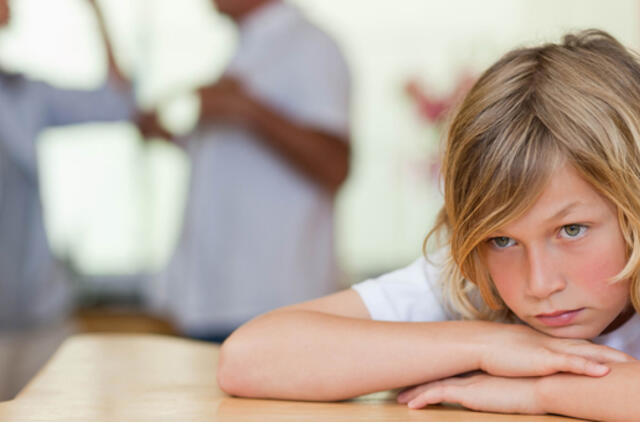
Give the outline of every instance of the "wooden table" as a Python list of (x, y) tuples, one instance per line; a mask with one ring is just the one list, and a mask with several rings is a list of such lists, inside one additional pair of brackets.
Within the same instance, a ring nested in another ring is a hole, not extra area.
[(159, 335), (85, 334), (72, 337), (65, 342), (49, 362), (13, 401), (0, 403), (0, 420), (4, 422), (31, 421), (56, 421), (60, 422), (89, 421), (198, 421), (251, 422), (286, 421), (290, 422), (313, 421), (358, 421), (362, 422), (393, 421), (516, 421), (543, 422), (576, 420), (557, 416), (521, 416), (480, 413), (438, 406), (423, 410), (411, 410), (395, 403), (391, 395), (383, 393), (362, 397), (351, 401), (335, 403), (320, 403), (241, 399), (228, 397), (216, 385), (216, 367), (218, 348), (211, 344)]

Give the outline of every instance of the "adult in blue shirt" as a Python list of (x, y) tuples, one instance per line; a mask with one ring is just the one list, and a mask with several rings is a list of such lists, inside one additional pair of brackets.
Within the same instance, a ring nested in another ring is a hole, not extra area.
[[(22, 75), (6, 72), (0, 62), (0, 357), (1, 397), (13, 394), (41, 361), (47, 357), (44, 351), (40, 357), (29, 356), (35, 350), (46, 350), (56, 346), (51, 338), (38, 342), (38, 332), (51, 332), (56, 330), (42, 329), (65, 319), (70, 306), (71, 288), (64, 269), (51, 253), (43, 223), (36, 153), (36, 141), (41, 131), (49, 127), (95, 121), (131, 120), (136, 108), (130, 86), (118, 73), (110, 48), (107, 43), (110, 66), (107, 81), (95, 90), (74, 90), (57, 88), (47, 83), (30, 79)], [(0, 31), (9, 25), (11, 15), (8, 0), (0, 0)], [(27, 362), (27, 368), (23, 368), (21, 362)]]

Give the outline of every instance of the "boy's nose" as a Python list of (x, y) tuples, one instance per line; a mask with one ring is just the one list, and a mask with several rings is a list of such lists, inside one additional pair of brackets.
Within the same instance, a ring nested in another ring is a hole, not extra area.
[(529, 266), (526, 293), (530, 296), (540, 299), (544, 299), (565, 288), (566, 284), (558, 263), (554, 262), (553, 255), (546, 251), (544, 247), (528, 249), (528, 264)]

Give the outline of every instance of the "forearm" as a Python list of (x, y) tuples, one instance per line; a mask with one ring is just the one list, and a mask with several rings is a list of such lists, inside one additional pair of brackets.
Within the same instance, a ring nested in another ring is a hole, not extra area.
[(129, 80), (124, 75), (117, 64), (107, 29), (104, 15), (100, 7), (97, 5), (95, 0), (90, 0), (89, 2), (92, 6), (96, 15), (99, 31), (104, 43), (108, 66), (109, 75), (117, 81), (117, 83), (128, 89), (129, 87)]
[(336, 316), (318, 312), (293, 310), (272, 312), (256, 319), (241, 328), (228, 339), (221, 351), (218, 379), (223, 390), (234, 395), (253, 397), (308, 400), (340, 400), (367, 393), (421, 383), (479, 369), (479, 352), (474, 342), (480, 330), (485, 329), (487, 323), (477, 322), (401, 323), (383, 322)]
[(97, 121), (117, 121), (133, 119), (135, 112), (135, 100), (131, 92), (124, 92), (116, 88), (113, 81), (109, 81), (95, 90), (78, 90), (60, 89), (48, 86), (45, 92), (44, 100), (49, 111), (48, 125), (53, 126), (66, 125)]
[(287, 119), (263, 104), (254, 101), (250, 114), (250, 119), (253, 129), (259, 132), (266, 143), (284, 158), (299, 171), (331, 192), (335, 192), (346, 178), (348, 172), (350, 149), (347, 140), (302, 126)]
[(608, 421), (637, 421), (640, 414), (640, 362), (631, 362), (629, 363), (610, 363), (611, 372), (605, 376), (600, 378), (566, 374), (561, 374), (544, 377), (539, 380), (537, 390), (541, 407), (547, 412), (581, 418)]

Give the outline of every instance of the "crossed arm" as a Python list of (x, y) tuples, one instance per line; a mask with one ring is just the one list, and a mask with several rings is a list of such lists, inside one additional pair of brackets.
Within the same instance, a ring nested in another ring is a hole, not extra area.
[(540, 377), (500, 377), (487, 374), (481, 374), (468, 377), (454, 377), (424, 384), (405, 391), (398, 396), (398, 403), (406, 403), (412, 408), (421, 408), (431, 404), (445, 402), (458, 403), (471, 409), (490, 412), (535, 414), (552, 413), (582, 418), (609, 421), (635, 421), (640, 413), (640, 364), (636, 362), (609, 362), (610, 371), (606, 376), (598, 377), (561, 373)]
[(350, 149), (348, 141), (345, 137), (300, 124), (285, 116), (249, 94), (238, 81), (230, 77), (224, 77), (213, 85), (200, 88), (198, 92), (201, 102), (201, 112), (200, 119), (203, 123), (225, 121), (230, 121), (238, 125), (243, 125), (261, 135), (259, 139), (263, 140), (268, 147), (278, 154), (303, 175), (331, 193), (335, 193), (347, 176), (349, 165)]
[[(349, 171), (350, 147), (346, 137), (303, 125), (285, 116), (247, 93), (240, 83), (231, 77), (223, 77), (220, 81), (208, 86), (201, 87), (198, 91), (201, 105), (200, 114), (200, 123), (230, 123), (239, 127), (245, 127), (261, 135), (257, 137), (301, 174), (333, 195), (345, 180)], [(137, 123), (145, 137), (158, 136), (172, 139), (172, 135), (159, 124), (154, 113), (140, 116)]]
[[(416, 408), (439, 402), (456, 402), (472, 409), (508, 413), (551, 413), (616, 421), (630, 420), (640, 413), (639, 401), (634, 399), (640, 392), (640, 363), (621, 352), (585, 341), (551, 338), (528, 327), (477, 321), (403, 323), (372, 321), (358, 294), (350, 289), (327, 297), (274, 311), (257, 318), (239, 329), (225, 343), (221, 350), (218, 381), (224, 391), (237, 396), (321, 401), (340, 400), (371, 392), (413, 385), (418, 385), (399, 395), (398, 401)], [(482, 374), (465, 377), (455, 377), (471, 371), (482, 371)]]

